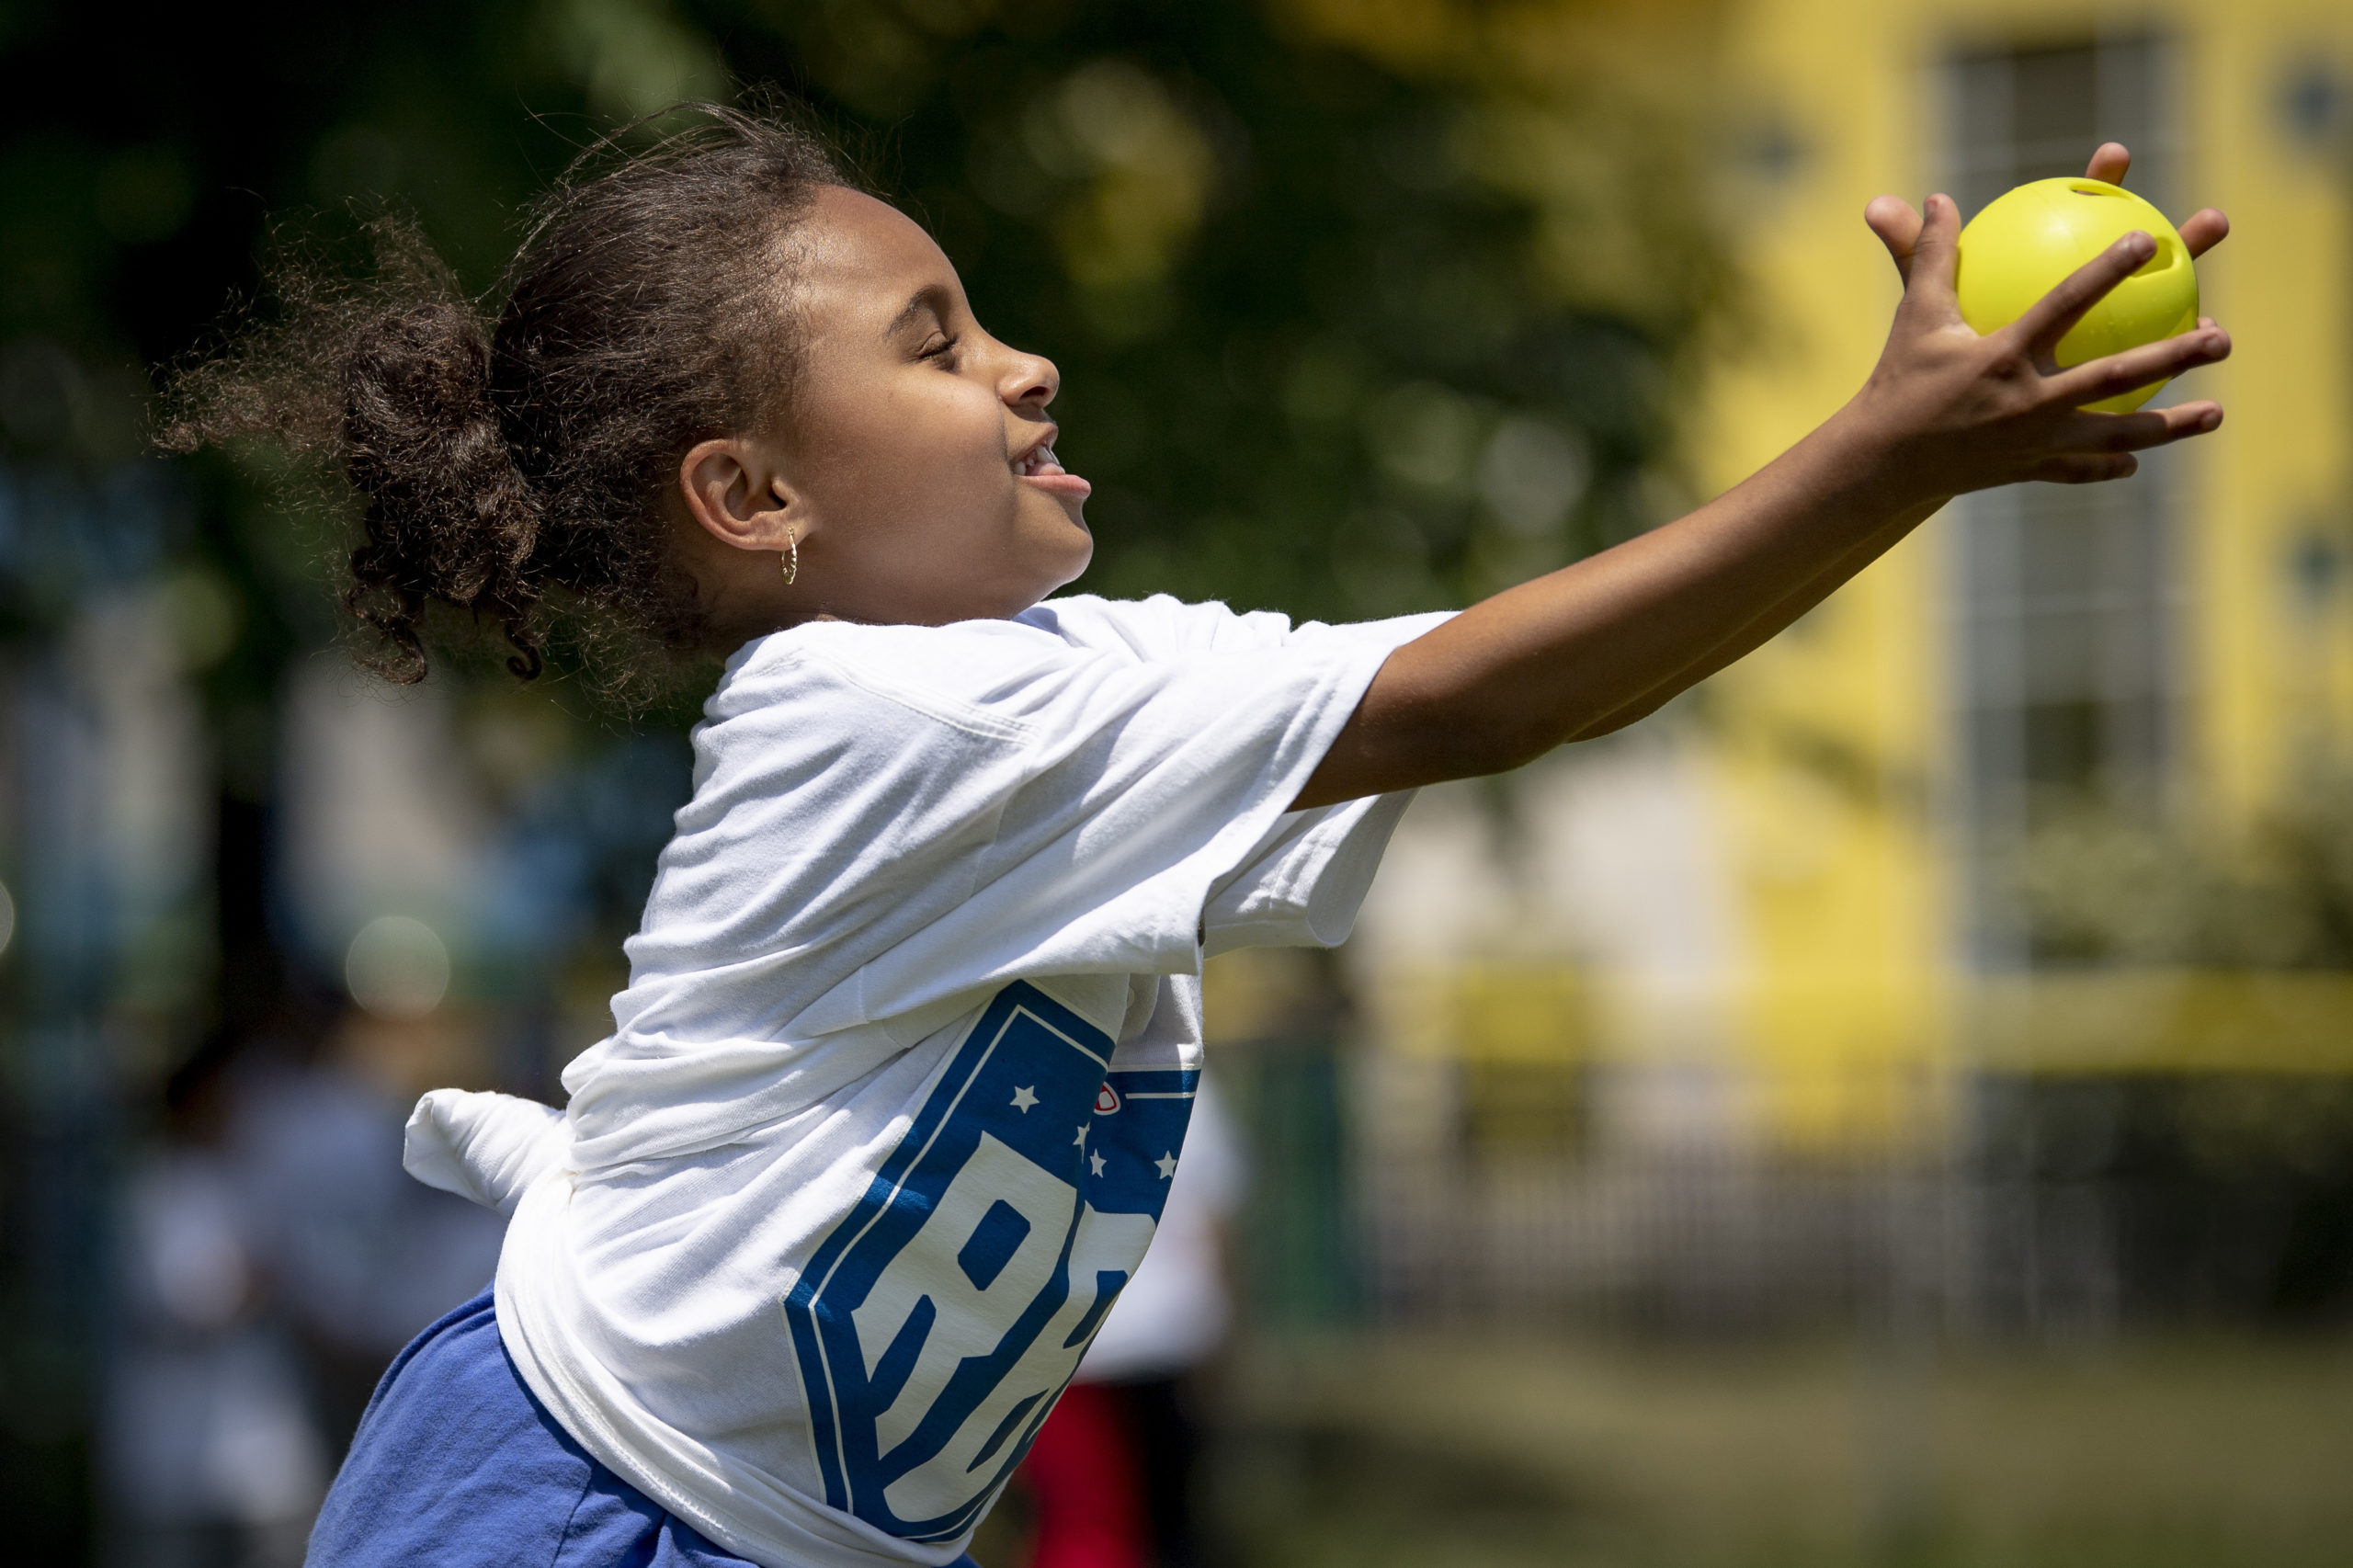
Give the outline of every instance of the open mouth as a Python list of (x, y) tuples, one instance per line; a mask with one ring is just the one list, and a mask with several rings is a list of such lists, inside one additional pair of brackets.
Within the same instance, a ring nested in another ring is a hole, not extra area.
[(1013, 460), (1013, 471), (1017, 477), (1057, 494), (1083, 498), (1091, 494), (1091, 484), (1082, 477), (1070, 472), (1059, 463), (1051, 443), (1042, 443)]

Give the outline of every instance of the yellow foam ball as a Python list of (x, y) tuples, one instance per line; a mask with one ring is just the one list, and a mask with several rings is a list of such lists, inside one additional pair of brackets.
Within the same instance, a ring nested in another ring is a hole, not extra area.
[[(2130, 232), (2147, 232), (2157, 244), (2156, 253), (2140, 269), (2120, 282), (2057, 343), (2054, 358), (2066, 368), (2189, 331), (2199, 319), (2199, 290), (2194, 265), (2178, 233), (2157, 209), (2131, 191), (2087, 176), (2039, 180), (2016, 187), (1987, 205), (1964, 228), (1958, 241), (1957, 290), (1961, 312), (1972, 330), (1988, 335), (2015, 321), (2055, 286)], [(2097, 412), (2129, 413), (2145, 403), (2165, 383), (2161, 381), (2086, 406)]]

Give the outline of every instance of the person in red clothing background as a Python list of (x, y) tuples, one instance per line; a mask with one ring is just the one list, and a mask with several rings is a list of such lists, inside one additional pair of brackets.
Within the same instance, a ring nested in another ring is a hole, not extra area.
[(1118, 1299), (1070, 1388), (1040, 1433), (1017, 1476), (1030, 1503), (1035, 1533), (1029, 1568), (1196, 1568), (1194, 1473), (1200, 1445), (1190, 1375), (1222, 1346), (1233, 1319), (1224, 1234), (1244, 1187), (1245, 1169), (1238, 1142), (1209, 1075), (1205, 1074), (1165, 1208), (1144, 1260)]

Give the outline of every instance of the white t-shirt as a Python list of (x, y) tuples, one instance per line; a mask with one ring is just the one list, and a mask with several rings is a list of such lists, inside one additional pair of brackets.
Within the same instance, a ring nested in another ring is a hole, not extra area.
[(661, 858), (610, 1036), (568, 1066), (564, 1113), (508, 1097), (436, 1091), (411, 1119), (411, 1172), (513, 1213), (495, 1287), (502, 1338), (532, 1392), (590, 1453), (724, 1547), (773, 1568), (951, 1562), (1072, 1375), (1109, 1304), (1144, 1254), (1181, 1148), (1200, 1058), (1199, 969), (1206, 954), (1243, 945), (1335, 943), (1345, 937), (1404, 797), (1287, 812), (1390, 651), (1443, 617), (1333, 628), (1163, 598), (1126, 604), (1082, 597), (1046, 603), (1016, 619), (930, 628), (813, 622), (754, 641), (732, 658), (694, 735), (694, 791)]

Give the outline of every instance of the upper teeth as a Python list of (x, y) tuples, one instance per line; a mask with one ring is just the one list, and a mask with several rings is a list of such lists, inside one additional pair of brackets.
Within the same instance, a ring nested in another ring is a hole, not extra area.
[(1024, 458), (1019, 464), (1020, 472), (1026, 474), (1034, 474), (1043, 466), (1054, 463), (1056, 460), (1051, 446), (1040, 446)]

